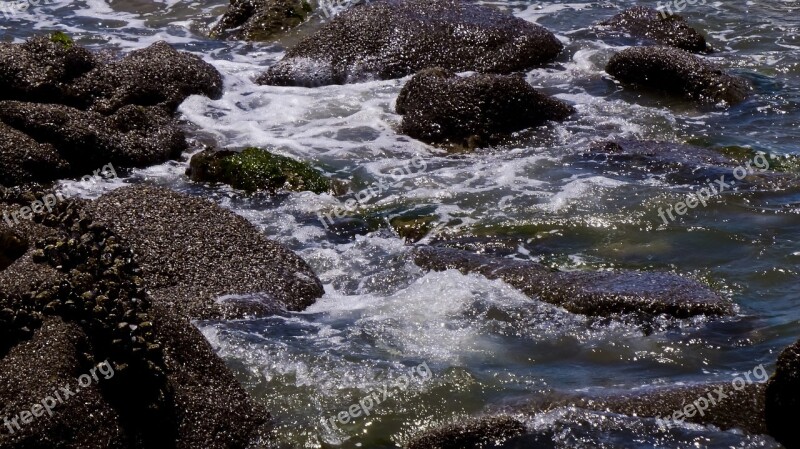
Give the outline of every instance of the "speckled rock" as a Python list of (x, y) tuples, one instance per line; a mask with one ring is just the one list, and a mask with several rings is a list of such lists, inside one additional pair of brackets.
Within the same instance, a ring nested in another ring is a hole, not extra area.
[(310, 3), (305, 0), (231, 0), (230, 6), (217, 24), (212, 28), (211, 33), (212, 37), (253, 41), (268, 41), (304, 23), (313, 9)]
[[(5, 262), (0, 269), (0, 412), (12, 419), (61, 388), (69, 387), (76, 397), (65, 396), (52, 412), (27, 423), (17, 420), (19, 427), (0, 434), (0, 446), (7, 448), (53, 447), (53, 440), (63, 449), (108, 448), (188, 448), (243, 449), (255, 439), (269, 436), (268, 414), (255, 406), (189, 319), (176, 314), (174, 309), (151, 304), (132, 254), (119, 237), (95, 221), (86, 211), (87, 202), (70, 200), (59, 203), (52, 212), (43, 212), (12, 227), (0, 222), (0, 251)], [(0, 210), (41, 192), (3, 189)], [(78, 388), (78, 377), (107, 362), (105, 373), (85, 388)]]
[(492, 279), (500, 279), (528, 295), (564, 308), (570, 312), (592, 316), (606, 316), (615, 314), (632, 313), (652, 315), (665, 314), (679, 318), (701, 315), (717, 316), (730, 315), (733, 311), (732, 305), (722, 297), (697, 281), (664, 272), (607, 271), (599, 272), (553, 272), (542, 265), (531, 262), (487, 257), (459, 250), (439, 247), (419, 247), (414, 250), (414, 263), (425, 269), (437, 271), (456, 269), (464, 273), (477, 273)]
[(314, 34), (287, 51), (284, 58), (256, 80), (258, 84), (274, 85), (314, 86), (351, 83), (374, 79), (393, 79), (409, 75), (426, 68), (441, 67), (455, 72), (468, 71), (503, 73), (525, 70), (553, 60), (559, 53), (563, 46), (554, 35), (542, 27), (491, 8), (457, 0), (387, 0), (356, 6), (338, 15)]
[[(143, 275), (151, 289), (154, 302), (177, 309), (180, 315), (194, 318), (235, 317), (242, 315), (241, 306), (229, 311), (215, 300), (226, 295), (260, 293), (271, 299), (274, 305), (292, 310), (303, 310), (323, 294), (322, 284), (305, 261), (281, 245), (269, 239), (245, 219), (204, 199), (191, 197), (162, 188), (138, 186), (117, 190), (98, 199), (91, 207), (95, 216), (117, 233), (124, 235), (134, 251), (143, 270)], [(256, 303), (254, 313), (258, 314), (261, 309)]]
[(477, 74), (466, 77), (460, 77), (443, 69), (436, 68), (425, 70), (415, 75), (404, 87), (397, 100), (396, 111), (404, 116), (401, 126), (402, 133), (429, 143), (454, 143), (470, 146), (496, 141), (513, 132), (543, 124), (550, 120), (563, 120), (576, 111), (570, 105), (541, 93), (528, 84), (521, 75), (503, 75)]
[(605, 32), (614, 31), (628, 33), (634, 37), (652, 41), (658, 44), (677, 48), (698, 53), (709, 53), (712, 49), (701, 33), (689, 26), (682, 16), (673, 14), (661, 13), (653, 8), (642, 6), (634, 6), (600, 23), (600, 30)]
[(606, 67), (606, 72), (622, 83), (631, 87), (663, 92), (701, 103), (724, 103), (732, 105), (742, 102), (747, 98), (751, 86), (745, 79), (727, 74), (714, 64), (683, 50), (667, 47), (635, 47), (621, 51), (612, 57)]

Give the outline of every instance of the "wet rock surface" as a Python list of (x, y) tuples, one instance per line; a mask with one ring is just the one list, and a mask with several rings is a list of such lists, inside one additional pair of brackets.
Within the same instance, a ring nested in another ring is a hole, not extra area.
[(647, 174), (664, 175), (669, 182), (680, 184), (707, 184), (724, 177), (726, 183), (732, 184), (730, 189), (758, 189), (781, 190), (799, 185), (797, 177), (790, 173), (783, 173), (770, 170), (775, 164), (767, 155), (761, 155), (758, 159), (738, 160), (720, 153), (712, 149), (682, 144), (665, 142), (628, 140), (594, 141), (582, 155), (587, 161), (597, 162), (615, 167)]
[(211, 31), (212, 37), (253, 41), (267, 41), (304, 23), (314, 8), (305, 0), (232, 0), (228, 9)]
[(287, 51), (284, 58), (256, 80), (260, 84), (310, 87), (333, 84), (343, 84), (376, 79), (391, 79), (404, 77), (426, 68), (441, 67), (455, 72), (472, 71), (496, 73), (509, 73), (535, 67), (554, 59), (563, 47), (553, 34), (540, 26), (490, 8), (456, 0), (389, 0), (356, 6), (337, 16), (317, 32)]
[(636, 6), (626, 10), (599, 24), (601, 33), (605, 34), (616, 31), (629, 34), (634, 37), (644, 39), (661, 45), (673, 47), (697, 53), (706, 53), (711, 52), (712, 48), (706, 41), (702, 34), (688, 24), (682, 16), (673, 14), (662, 13), (652, 8), (641, 6)]
[(50, 37), (38, 37), (21, 44), (0, 44), (0, 81), (5, 86), (0, 96), (0, 154), (0, 183), (10, 186), (31, 182), (44, 182), (66, 177), (83, 176), (109, 163), (118, 168), (147, 166), (177, 157), (187, 148), (185, 136), (173, 116), (179, 104), (189, 95), (199, 94), (218, 99), (222, 92), (222, 76), (211, 66), (195, 56), (179, 52), (163, 42), (135, 51), (116, 61), (107, 61), (72, 43), (69, 39), (57, 34)]
[(406, 449), (458, 449), (499, 447), (508, 440), (526, 433), (525, 426), (520, 422), (510, 417), (503, 416), (469, 420), (465, 423), (454, 424), (429, 431), (415, 437), (406, 445)]
[(729, 105), (740, 103), (747, 98), (750, 88), (749, 83), (742, 78), (728, 74), (714, 64), (683, 50), (660, 46), (627, 48), (612, 57), (606, 67), (606, 72), (622, 83), (631, 87), (663, 92), (701, 103), (714, 104), (723, 102)]
[(465, 77), (460, 77), (441, 68), (426, 69), (414, 76), (404, 87), (397, 100), (396, 108), (398, 113), (404, 115), (400, 132), (429, 143), (453, 143), (470, 146), (497, 141), (513, 132), (540, 125), (551, 120), (563, 120), (576, 111), (570, 105), (541, 93), (528, 84), (521, 75), (503, 75), (477, 74)]
[(110, 229), (126, 238), (135, 254), (151, 290), (153, 301), (165, 307), (175, 308), (179, 315), (197, 319), (227, 317), (240, 317), (244, 315), (241, 305), (226, 310), (225, 304), (215, 301), (222, 296), (239, 294), (262, 293), (272, 298), (272, 304), (253, 304), (252, 314), (259, 315), (276, 307), (297, 311), (305, 309), (323, 294), (322, 284), (306, 262), (285, 247), (267, 238), (247, 220), (206, 200), (177, 193), (165, 188), (137, 186), (117, 190), (100, 198), (90, 207), (99, 222), (107, 223)]
[(414, 262), (422, 268), (437, 271), (456, 269), (464, 273), (478, 273), (490, 279), (500, 279), (528, 295), (537, 297), (541, 300), (564, 308), (570, 312), (592, 316), (605, 316), (628, 313), (651, 315), (666, 314), (679, 319), (699, 315), (719, 316), (733, 314), (732, 304), (699, 282), (669, 273), (624, 271), (606, 272), (554, 272), (542, 265), (531, 262), (487, 257), (460, 250), (440, 247), (419, 247), (414, 249)]
[[(19, 222), (12, 229), (0, 222), (0, 247), (5, 265), (0, 272), (0, 413), (13, 419), (65, 386), (74, 391), (74, 397), (66, 396), (53, 410), (53, 415), (44, 414), (0, 435), (0, 446), (7, 448), (51, 447), (76, 448), (187, 448), (192, 447), (243, 448), (254, 438), (266, 432), (267, 414), (253, 404), (198, 331), (171, 309), (152, 305), (140, 269), (123, 240), (88, 214), (84, 201), (69, 200), (59, 203), (53, 211), (35, 214), (32, 220)], [(18, 201), (25, 201), (32, 192), (3, 190), (1, 210), (16, 207)], [(78, 388), (78, 378), (107, 361), (111, 370), (89, 385)]]
[(265, 191), (273, 194), (280, 190), (299, 191), (311, 191), (317, 193), (323, 193), (333, 189), (333, 183), (308, 164), (283, 156), (273, 154), (257, 148), (247, 148), (240, 152), (225, 150), (205, 150), (192, 157), (187, 174), (195, 182), (223, 183), (248, 192)]
[(769, 433), (788, 449), (800, 448), (800, 436), (797, 431), (796, 424), (796, 417), (800, 408), (800, 340), (784, 350), (779, 356), (774, 374), (768, 382), (766, 389), (766, 419)]

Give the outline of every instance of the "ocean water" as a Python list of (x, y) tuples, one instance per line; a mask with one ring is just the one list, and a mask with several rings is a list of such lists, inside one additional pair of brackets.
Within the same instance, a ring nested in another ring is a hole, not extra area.
[[(600, 164), (581, 163), (576, 156), (593, 140), (618, 137), (665, 140), (711, 147), (739, 147), (793, 161), (800, 138), (800, 3), (794, 0), (720, 1), (689, 5), (681, 14), (706, 34), (717, 52), (708, 57), (752, 82), (756, 89), (748, 101), (731, 108), (704, 107), (620, 89), (603, 70), (608, 58), (626, 45), (623, 41), (599, 40), (590, 27), (636, 2), (540, 2), (496, 0), (485, 2), (551, 29), (566, 45), (558, 61), (527, 73), (529, 83), (575, 106), (578, 112), (570, 120), (524, 133), (508, 145), (452, 155), (396, 133), (401, 118), (394, 112), (395, 98), (407, 79), (311, 89), (257, 86), (251, 80), (280, 58), (285, 48), (304, 34), (295, 31), (276, 43), (219, 42), (206, 37), (207, 28), (225, 11), (225, 0), (178, 1), (108, 0), (54, 0), (0, 21), (3, 40), (16, 41), (52, 30), (65, 31), (90, 48), (123, 53), (161, 40), (203, 57), (225, 76), (225, 96), (218, 101), (193, 96), (180, 107), (181, 117), (197, 149), (202, 144), (236, 148), (257, 146), (310, 162), (331, 176), (352, 181), (356, 191), (380, 181), (390, 186), (356, 213), (380, 221), (407, 214), (436, 216), (438, 233), (522, 238), (515, 257), (539, 261), (565, 270), (630, 269), (670, 271), (702, 280), (731, 298), (739, 306), (735, 318), (674, 320), (661, 317), (647, 323), (627, 318), (589, 319), (527, 297), (503, 283), (457, 272), (427, 273), (412, 264), (409, 246), (387, 226), (365, 235), (341, 236), (327, 232), (317, 217), (341, 204), (335, 197), (307, 193), (246, 197), (227, 188), (193, 185), (183, 175), (188, 159), (132, 172), (126, 178), (95, 183), (61, 182), (65, 193), (91, 198), (128, 183), (149, 182), (211, 199), (241, 215), (306, 259), (325, 283), (326, 295), (307, 311), (260, 319), (197, 323), (249, 391), (273, 413), (282, 443), (290, 447), (397, 448), (419, 431), (473, 416), (511, 409), (544, 392), (602, 393), (729, 380), (763, 363), (770, 373), (780, 350), (800, 338), (800, 284), (797, 280), (800, 257), (800, 195), (795, 192), (729, 192), (664, 227), (657, 210), (683, 199), (692, 186), (670, 184), (657, 175), (645, 175)], [(690, 424), (660, 431), (655, 420), (559, 408), (542, 415), (518, 415), (531, 430), (551, 435), (543, 448), (778, 448), (773, 439)], [(410, 376), (407, 388), (347, 424), (333, 428), (323, 422), (423, 364), (430, 368), (430, 377)], [(407, 169), (411, 160), (423, 161), (422, 168)]]

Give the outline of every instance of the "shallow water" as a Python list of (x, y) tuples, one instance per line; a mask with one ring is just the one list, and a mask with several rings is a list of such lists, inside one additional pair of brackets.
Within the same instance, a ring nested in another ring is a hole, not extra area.
[[(131, 182), (148, 182), (211, 198), (246, 218), (308, 260), (326, 285), (326, 295), (307, 311), (265, 319), (198, 323), (246, 386), (276, 417), (283, 442), (300, 447), (394, 447), (422, 428), (519, 404), (541, 391), (593, 392), (727, 380), (762, 363), (771, 369), (778, 352), (799, 336), (800, 194), (788, 192), (728, 193), (665, 227), (657, 210), (681, 199), (691, 188), (598, 164), (576, 163), (574, 156), (596, 138), (620, 137), (666, 140), (710, 146), (738, 146), (781, 156), (796, 154), (800, 133), (800, 7), (796, 1), (728, 1), (689, 6), (682, 13), (707, 34), (717, 51), (710, 58), (751, 80), (757, 89), (751, 99), (731, 109), (703, 108), (619, 89), (602, 70), (610, 55), (627, 45), (622, 41), (598, 40), (588, 27), (635, 2), (589, 3), (487, 1), (552, 29), (567, 47), (556, 63), (528, 73), (530, 83), (576, 106), (578, 112), (571, 120), (522, 134), (510, 145), (453, 156), (398, 134), (394, 101), (406, 79), (312, 89), (257, 86), (250, 80), (282, 56), (282, 45), (209, 41), (204, 31), (224, 9), (225, 0), (179, 1), (112, 0), (56, 1), (0, 22), (4, 40), (18, 40), (52, 29), (67, 31), (80, 43), (102, 50), (127, 51), (161, 40), (202, 56), (225, 75), (226, 91), (222, 100), (192, 97), (179, 109), (194, 140), (223, 147), (260, 146), (310, 162), (332, 176), (355, 180), (355, 191), (382, 180), (391, 186), (358, 214), (380, 219), (409, 214), (436, 215), (441, 232), (522, 237), (516, 258), (538, 260), (563, 269), (625, 268), (672, 271), (701, 279), (730, 296), (740, 309), (736, 318), (681, 320), (588, 319), (528, 298), (503, 283), (456, 272), (424, 273), (409, 260), (409, 247), (388, 228), (350, 239), (328, 233), (316, 217), (340, 204), (333, 196), (298, 193), (274, 198), (244, 198), (229, 189), (194, 186), (183, 177), (186, 160), (134, 172), (128, 178), (99, 184), (64, 182), (64, 191), (89, 198)], [(536, 447), (681, 448), (779, 448), (771, 438), (690, 425), (660, 431), (654, 420), (562, 409), (544, 415), (523, 417), (531, 430), (547, 435), (550, 442)], [(431, 378), (413, 378), (408, 388), (337, 431), (321, 423), (422, 363), (431, 368)], [(398, 174), (416, 155), (424, 166)], [(297, 40), (297, 33), (285, 38), (284, 44)]]

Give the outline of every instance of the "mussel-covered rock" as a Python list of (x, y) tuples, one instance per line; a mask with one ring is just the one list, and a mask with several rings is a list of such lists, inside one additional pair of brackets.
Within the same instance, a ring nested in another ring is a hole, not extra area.
[(276, 38), (281, 34), (298, 26), (306, 21), (313, 8), (307, 0), (231, 0), (230, 6), (220, 20), (211, 30), (211, 35), (215, 37), (253, 41), (265, 41)]
[(554, 272), (539, 264), (532, 262), (488, 257), (448, 248), (423, 246), (414, 250), (414, 262), (422, 268), (437, 271), (456, 269), (464, 273), (477, 273), (492, 279), (499, 279), (529, 295), (559, 306), (573, 313), (595, 316), (607, 316), (616, 314), (635, 313), (651, 315), (664, 314), (679, 318), (701, 315), (717, 316), (730, 314), (734, 311), (730, 302), (697, 281), (665, 272), (608, 271), (598, 272)]
[(301, 86), (314, 86), (351, 83), (375, 79), (392, 79), (404, 77), (426, 68), (439, 67), (456, 72), (473, 71), (496, 73), (508, 73), (528, 69), (553, 60), (564, 47), (554, 35), (542, 27), (491, 8), (459, 0), (382, 0), (354, 7), (338, 15), (314, 34), (288, 50), (284, 58), (256, 80), (259, 84)]
[(658, 44), (677, 48), (698, 53), (706, 53), (712, 50), (701, 33), (689, 26), (682, 16), (658, 11), (652, 8), (643, 6), (634, 6), (600, 23), (601, 30), (628, 33), (634, 37), (653, 41)]
[[(224, 304), (216, 300), (226, 295), (260, 293), (272, 299), (274, 308), (303, 310), (324, 294), (322, 284), (305, 261), (283, 246), (265, 237), (262, 232), (245, 219), (209, 201), (177, 193), (168, 189), (141, 186), (117, 190), (102, 197), (92, 204), (91, 208), (98, 221), (106, 224), (115, 232), (125, 237), (136, 254), (146, 280), (151, 289), (153, 301), (180, 310), (180, 315), (195, 318), (214, 318), (222, 316), (243, 316), (241, 307), (237, 306), (235, 311), (225, 310)], [(259, 306), (255, 312), (265, 309)]]
[(740, 103), (748, 96), (750, 85), (744, 78), (727, 74), (714, 64), (684, 50), (668, 47), (652, 46), (629, 48), (618, 53), (612, 57), (606, 67), (606, 72), (624, 84), (632, 87), (662, 92), (702, 103), (725, 103), (729, 105)]
[(415, 75), (404, 87), (397, 100), (397, 112), (404, 115), (400, 130), (409, 136), (431, 143), (455, 143), (470, 146), (499, 139), (513, 132), (539, 125), (551, 120), (564, 120), (575, 111), (570, 105), (541, 93), (528, 84), (521, 75), (505, 75), (477, 74), (465, 77), (460, 77), (443, 69), (436, 68), (425, 70)]
[(273, 193), (281, 189), (293, 191), (311, 191), (317, 193), (323, 193), (332, 189), (332, 183), (319, 172), (307, 164), (284, 156), (276, 155), (258, 148), (246, 148), (242, 152), (206, 150), (193, 156), (186, 174), (195, 182), (223, 183), (247, 192), (266, 191)]
[(766, 393), (766, 419), (769, 432), (773, 436), (788, 449), (800, 448), (800, 436), (797, 432), (795, 418), (800, 410), (800, 340), (784, 350), (779, 356), (775, 372), (767, 384)]
[(406, 449), (461, 449), (502, 447), (502, 443), (512, 438), (524, 434), (526, 430), (524, 424), (508, 416), (498, 416), (474, 419), (461, 423), (448, 425), (428, 431), (416, 436), (406, 445)]

